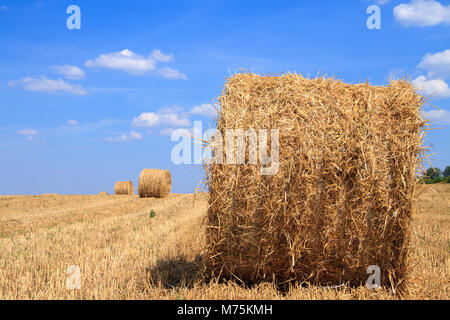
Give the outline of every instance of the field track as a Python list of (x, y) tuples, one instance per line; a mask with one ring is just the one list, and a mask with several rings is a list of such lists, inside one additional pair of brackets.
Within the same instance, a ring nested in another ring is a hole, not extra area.
[[(244, 288), (233, 282), (227, 283), (203, 282), (197, 262), (204, 243), (202, 221), (207, 208), (206, 194), (174, 194), (166, 199), (143, 199), (133, 196), (0, 196), (0, 299), (381, 299), (396, 299), (388, 290), (372, 291), (363, 287), (334, 289), (313, 287), (302, 288), (296, 287), (284, 293), (277, 291), (271, 283), (261, 284), (251, 288)], [(450, 299), (450, 265), (450, 185), (436, 185), (421, 195), (415, 220), (412, 241), (410, 292), (404, 297), (411, 299)], [(80, 268), (81, 290), (69, 290), (66, 286), (68, 267), (74, 265)]]

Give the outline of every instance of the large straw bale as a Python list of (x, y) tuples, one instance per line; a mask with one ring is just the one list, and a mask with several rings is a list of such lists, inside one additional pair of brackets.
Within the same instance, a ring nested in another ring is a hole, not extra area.
[(318, 284), (341, 284), (359, 285), (368, 279), (367, 268), (372, 265), (380, 267), (382, 284), (397, 287), (405, 283), (410, 225), (415, 203), (416, 170), (421, 162), (424, 121), (420, 110), (424, 100), (407, 81), (391, 81), (387, 87), (371, 86), (365, 83), (353, 85), (325, 77), (310, 79), (292, 73), (276, 77), (242, 73), (229, 77), (219, 101), (220, 107), (217, 128), (226, 140), (225, 129), (279, 129), (279, 169), (275, 175), (261, 175), (261, 164), (209, 164), (205, 167), (210, 194), (207, 220), (207, 265), (213, 274), (249, 282), (275, 279), (280, 283), (303, 281)]
[(166, 170), (154, 169), (144, 169), (140, 174), (138, 190), (139, 196), (142, 198), (152, 197), (159, 198), (164, 198), (170, 195), (171, 189), (171, 176), (170, 171)]
[(114, 190), (115, 191), (115, 195), (133, 195), (134, 193), (134, 188), (132, 182), (133, 181), (124, 181), (120, 182), (116, 182)]

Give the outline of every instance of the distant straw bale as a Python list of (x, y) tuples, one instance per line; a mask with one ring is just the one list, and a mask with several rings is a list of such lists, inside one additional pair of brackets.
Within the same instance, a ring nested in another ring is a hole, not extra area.
[(99, 195), (102, 196), (107, 196), (110, 195), (106, 192), (100, 192)]
[[(367, 268), (373, 264), (381, 268), (381, 285), (399, 287), (405, 283), (411, 218), (414, 210), (416, 181), (415, 174), (425, 150), (422, 146), (423, 128), (427, 123), (421, 116), (421, 107), (425, 99), (406, 81), (392, 81), (386, 88), (364, 84), (349, 85), (330, 78), (308, 79), (296, 74), (288, 74), (277, 77), (252, 74), (238, 74), (228, 79), (219, 102), (221, 108), (217, 128), (224, 138), (226, 146), (226, 129), (256, 129), (279, 130), (279, 169), (274, 175), (263, 175), (261, 169), (267, 165), (249, 163), (249, 155), (245, 154), (245, 164), (212, 163), (205, 166), (207, 181), (210, 193), (207, 220), (207, 265), (213, 274), (249, 282), (275, 279), (280, 283), (295, 281), (307, 281), (314, 284), (364, 284), (368, 277)], [(271, 155), (272, 141), (268, 139), (267, 153)]]
[(115, 191), (115, 195), (133, 195), (134, 193), (134, 189), (133, 185), (131, 181), (126, 181), (122, 182), (117, 182), (114, 189)]
[(144, 169), (140, 174), (138, 190), (139, 196), (142, 198), (152, 197), (159, 198), (164, 198), (170, 195), (171, 189), (171, 176), (170, 171), (166, 170), (152, 169)]

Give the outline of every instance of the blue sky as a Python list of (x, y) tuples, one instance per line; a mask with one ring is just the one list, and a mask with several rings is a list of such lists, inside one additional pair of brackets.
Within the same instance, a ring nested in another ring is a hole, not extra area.
[[(171, 150), (177, 143), (170, 140), (170, 130), (181, 127), (192, 128), (194, 120), (202, 120), (205, 127), (214, 127), (213, 101), (221, 93), (226, 76), (240, 69), (264, 74), (288, 71), (314, 75), (320, 72), (354, 84), (369, 79), (370, 84), (385, 85), (390, 77), (406, 76), (411, 78), (440, 110), (425, 106), (424, 110), (435, 128), (443, 128), (429, 133), (426, 142), (431, 148), (433, 165), (442, 168), (450, 164), (450, 12), (450, 1), (419, 0), (379, 1), (348, 0), (262, 1), (152, 1), (142, 0), (50, 1), (0, 0), (0, 145), (0, 194), (38, 194), (42, 193), (89, 194), (105, 191), (112, 192), (115, 180), (133, 180), (136, 187), (140, 171), (144, 168), (163, 168), (172, 171), (174, 192), (193, 192), (202, 178), (201, 167), (193, 165), (174, 165), (171, 160)], [(66, 8), (71, 5), (78, 5), (81, 11), (81, 29), (68, 29)], [(368, 29), (366, 22), (370, 15), (366, 11), (370, 5), (378, 5), (381, 11), (381, 29)]]

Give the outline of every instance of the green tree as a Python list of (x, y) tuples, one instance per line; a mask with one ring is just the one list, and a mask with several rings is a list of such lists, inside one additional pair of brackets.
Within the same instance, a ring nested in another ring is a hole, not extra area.
[(450, 177), (450, 166), (448, 166), (444, 169), (443, 173), (444, 177)]
[(432, 167), (428, 168), (426, 172), (426, 176), (430, 178), (431, 179), (436, 179), (441, 177), (442, 176), (442, 172), (439, 168), (435, 168)]

